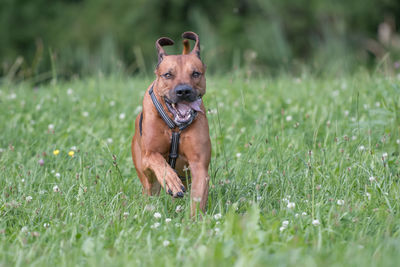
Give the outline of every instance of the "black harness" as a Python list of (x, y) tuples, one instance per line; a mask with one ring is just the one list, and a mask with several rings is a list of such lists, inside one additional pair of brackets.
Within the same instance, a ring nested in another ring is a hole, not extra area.
[[(153, 91), (153, 86), (149, 89), (149, 93), (153, 103), (159, 114), (164, 121), (171, 130), (178, 129), (178, 131), (172, 131), (171, 144), (168, 163), (171, 167), (175, 170), (176, 161), (179, 155), (178, 150), (179, 152), (179, 145), (180, 135), (182, 131), (192, 124), (197, 115), (197, 111), (191, 109), (190, 118), (186, 123), (178, 124), (173, 121), (167, 114), (161, 104), (157, 99)], [(142, 135), (142, 130), (143, 112), (140, 116), (139, 125), (140, 135)], [(178, 177), (182, 180), (185, 180), (185, 177)]]

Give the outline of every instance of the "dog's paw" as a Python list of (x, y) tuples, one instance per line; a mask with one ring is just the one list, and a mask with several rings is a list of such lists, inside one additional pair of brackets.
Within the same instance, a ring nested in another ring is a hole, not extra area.
[(182, 183), (182, 182), (176, 174), (175, 173), (166, 179), (165, 180), (165, 184), (166, 188), (165, 188), (167, 193), (175, 198), (181, 198), (183, 197), (186, 190), (185, 186)]

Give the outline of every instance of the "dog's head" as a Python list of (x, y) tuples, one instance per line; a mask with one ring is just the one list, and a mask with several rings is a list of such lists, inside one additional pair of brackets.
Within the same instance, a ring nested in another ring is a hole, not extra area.
[[(191, 111), (194, 110), (202, 112), (200, 108), (202, 97), (206, 91), (206, 83), (205, 74), (206, 68), (200, 57), (200, 47), (198, 35), (192, 32), (186, 32), (182, 34), (184, 47), (182, 55), (167, 55), (162, 46), (175, 44), (171, 39), (164, 37), (157, 40), (156, 45), (158, 52), (158, 64), (155, 73), (157, 76), (155, 88), (156, 92), (164, 101), (169, 111), (173, 114), (175, 122), (180, 123), (184, 123), (190, 120)], [(195, 40), (195, 46), (191, 52), (188, 39)]]

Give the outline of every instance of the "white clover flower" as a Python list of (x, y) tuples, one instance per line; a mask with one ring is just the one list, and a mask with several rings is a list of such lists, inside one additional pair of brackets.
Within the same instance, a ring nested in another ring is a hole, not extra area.
[(349, 115), (349, 111), (347, 110), (345, 110), (344, 113), (345, 116), (348, 116)]
[(222, 216), (219, 212), (218, 214), (215, 214), (214, 217), (215, 220), (218, 220), (222, 218)]
[(124, 212), (123, 215), (125, 217), (129, 216), (129, 212)]
[(60, 173), (55, 173), (55, 177), (58, 178), (62, 177), (61, 176)]
[(54, 124), (49, 124), (48, 126), (48, 130), (52, 131), (52, 129), (53, 131), (55, 127)]
[(165, 221), (167, 223), (171, 222), (173, 220), (170, 218), (166, 218)]
[(279, 228), (280, 232), (284, 231), (284, 230), (287, 228), (282, 226)]
[(370, 199), (371, 201), (371, 194), (367, 192), (365, 194), (369, 201)]
[(261, 201), (262, 200), (262, 196), (257, 196), (257, 201)]
[(90, 114), (86, 111), (82, 112), (82, 114), (83, 117), (88, 117), (89, 115)]
[(125, 119), (126, 116), (125, 113), (121, 113), (119, 116), (119, 120), (120, 118), (121, 120)]
[(396, 143), (400, 145), (400, 139), (398, 139), (397, 138)]
[(360, 151), (364, 151), (365, 149), (366, 148), (362, 145), (358, 147), (360, 148), (359, 149)]
[(184, 208), (180, 205), (177, 206), (175, 211), (178, 213), (182, 211), (183, 209)]
[(56, 185), (53, 187), (53, 191), (56, 192), (56, 193), (60, 191), (58, 186)]
[(9, 99), (16, 99), (17, 97), (18, 96), (14, 93), (12, 93), (9, 95)]
[(27, 196), (26, 199), (27, 202), (31, 202), (33, 198), (31, 197), (33, 196)]
[(242, 157), (241, 156), (241, 153), (237, 153), (236, 156), (238, 158)]
[(384, 152), (382, 155), (383, 158), (387, 158), (388, 157), (388, 153)]
[(166, 240), (163, 241), (163, 246), (166, 247), (170, 244), (170, 241)]
[(307, 213), (306, 212), (302, 212), (302, 216), (307, 216)]
[(286, 115), (286, 121), (292, 121), (292, 116), (288, 115), (287, 117)]
[(312, 222), (312, 225), (317, 226), (321, 225), (320, 224), (319, 220), (318, 219), (314, 219)]
[(341, 199), (337, 200), (337, 205), (341, 206), (344, 205), (344, 200), (339, 200)]
[(215, 233), (218, 234), (220, 232), (220, 228), (216, 228), (218, 227), (214, 228)]
[(284, 220), (282, 223), (282, 226), (286, 228), (287, 228), (288, 224), (289, 226), (289, 221), (288, 220)]
[(107, 138), (107, 143), (111, 144), (113, 141), (113, 139), (111, 138)]
[(67, 89), (67, 94), (70, 95), (74, 94), (73, 93), (73, 90), (70, 88)]
[(25, 226), (21, 228), (21, 232), (24, 233), (28, 232), (28, 228), (29, 227)]
[(181, 227), (181, 224), (180, 223), (176, 223), (175, 226), (175, 227), (179, 227), (177, 228)]
[(370, 178), (369, 176), (369, 181), (372, 182), (376, 180), (375, 177), (371, 176)]
[(25, 183), (25, 179), (24, 178), (20, 180), (22, 181), (20, 182)]
[(111, 107), (115, 106), (115, 101), (110, 101), (109, 105), (110, 103), (110, 106), (113, 106)]
[(152, 229), (156, 229), (157, 228), (161, 225), (159, 224), (161, 223), (158, 222), (154, 223), (151, 227)]
[(77, 149), (77, 147), (75, 146), (73, 146), (70, 148), (72, 151), (76, 151)]
[(295, 218), (298, 218), (300, 216), (297, 212), (295, 215)]
[(376, 107), (380, 107), (380, 102), (376, 102), (375, 105)]
[(295, 203), (293, 202), (288, 202), (287, 207), (287, 208), (291, 209), (295, 208)]
[(44, 225), (44, 228), (49, 228), (50, 226), (50, 224), (48, 223), (44, 223), (43, 227)]
[(159, 219), (157, 218), (161, 218), (161, 214), (159, 212), (155, 212), (157, 213), (154, 213), (154, 218)]
[(353, 135), (352, 138), (353, 141), (357, 139), (357, 136)]

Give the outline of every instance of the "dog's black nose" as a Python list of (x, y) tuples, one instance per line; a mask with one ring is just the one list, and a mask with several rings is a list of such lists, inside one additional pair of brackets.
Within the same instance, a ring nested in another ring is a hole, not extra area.
[(175, 87), (175, 93), (178, 98), (182, 100), (192, 100), (192, 99), (194, 95), (194, 90), (191, 86), (183, 84), (184, 85), (179, 85)]

